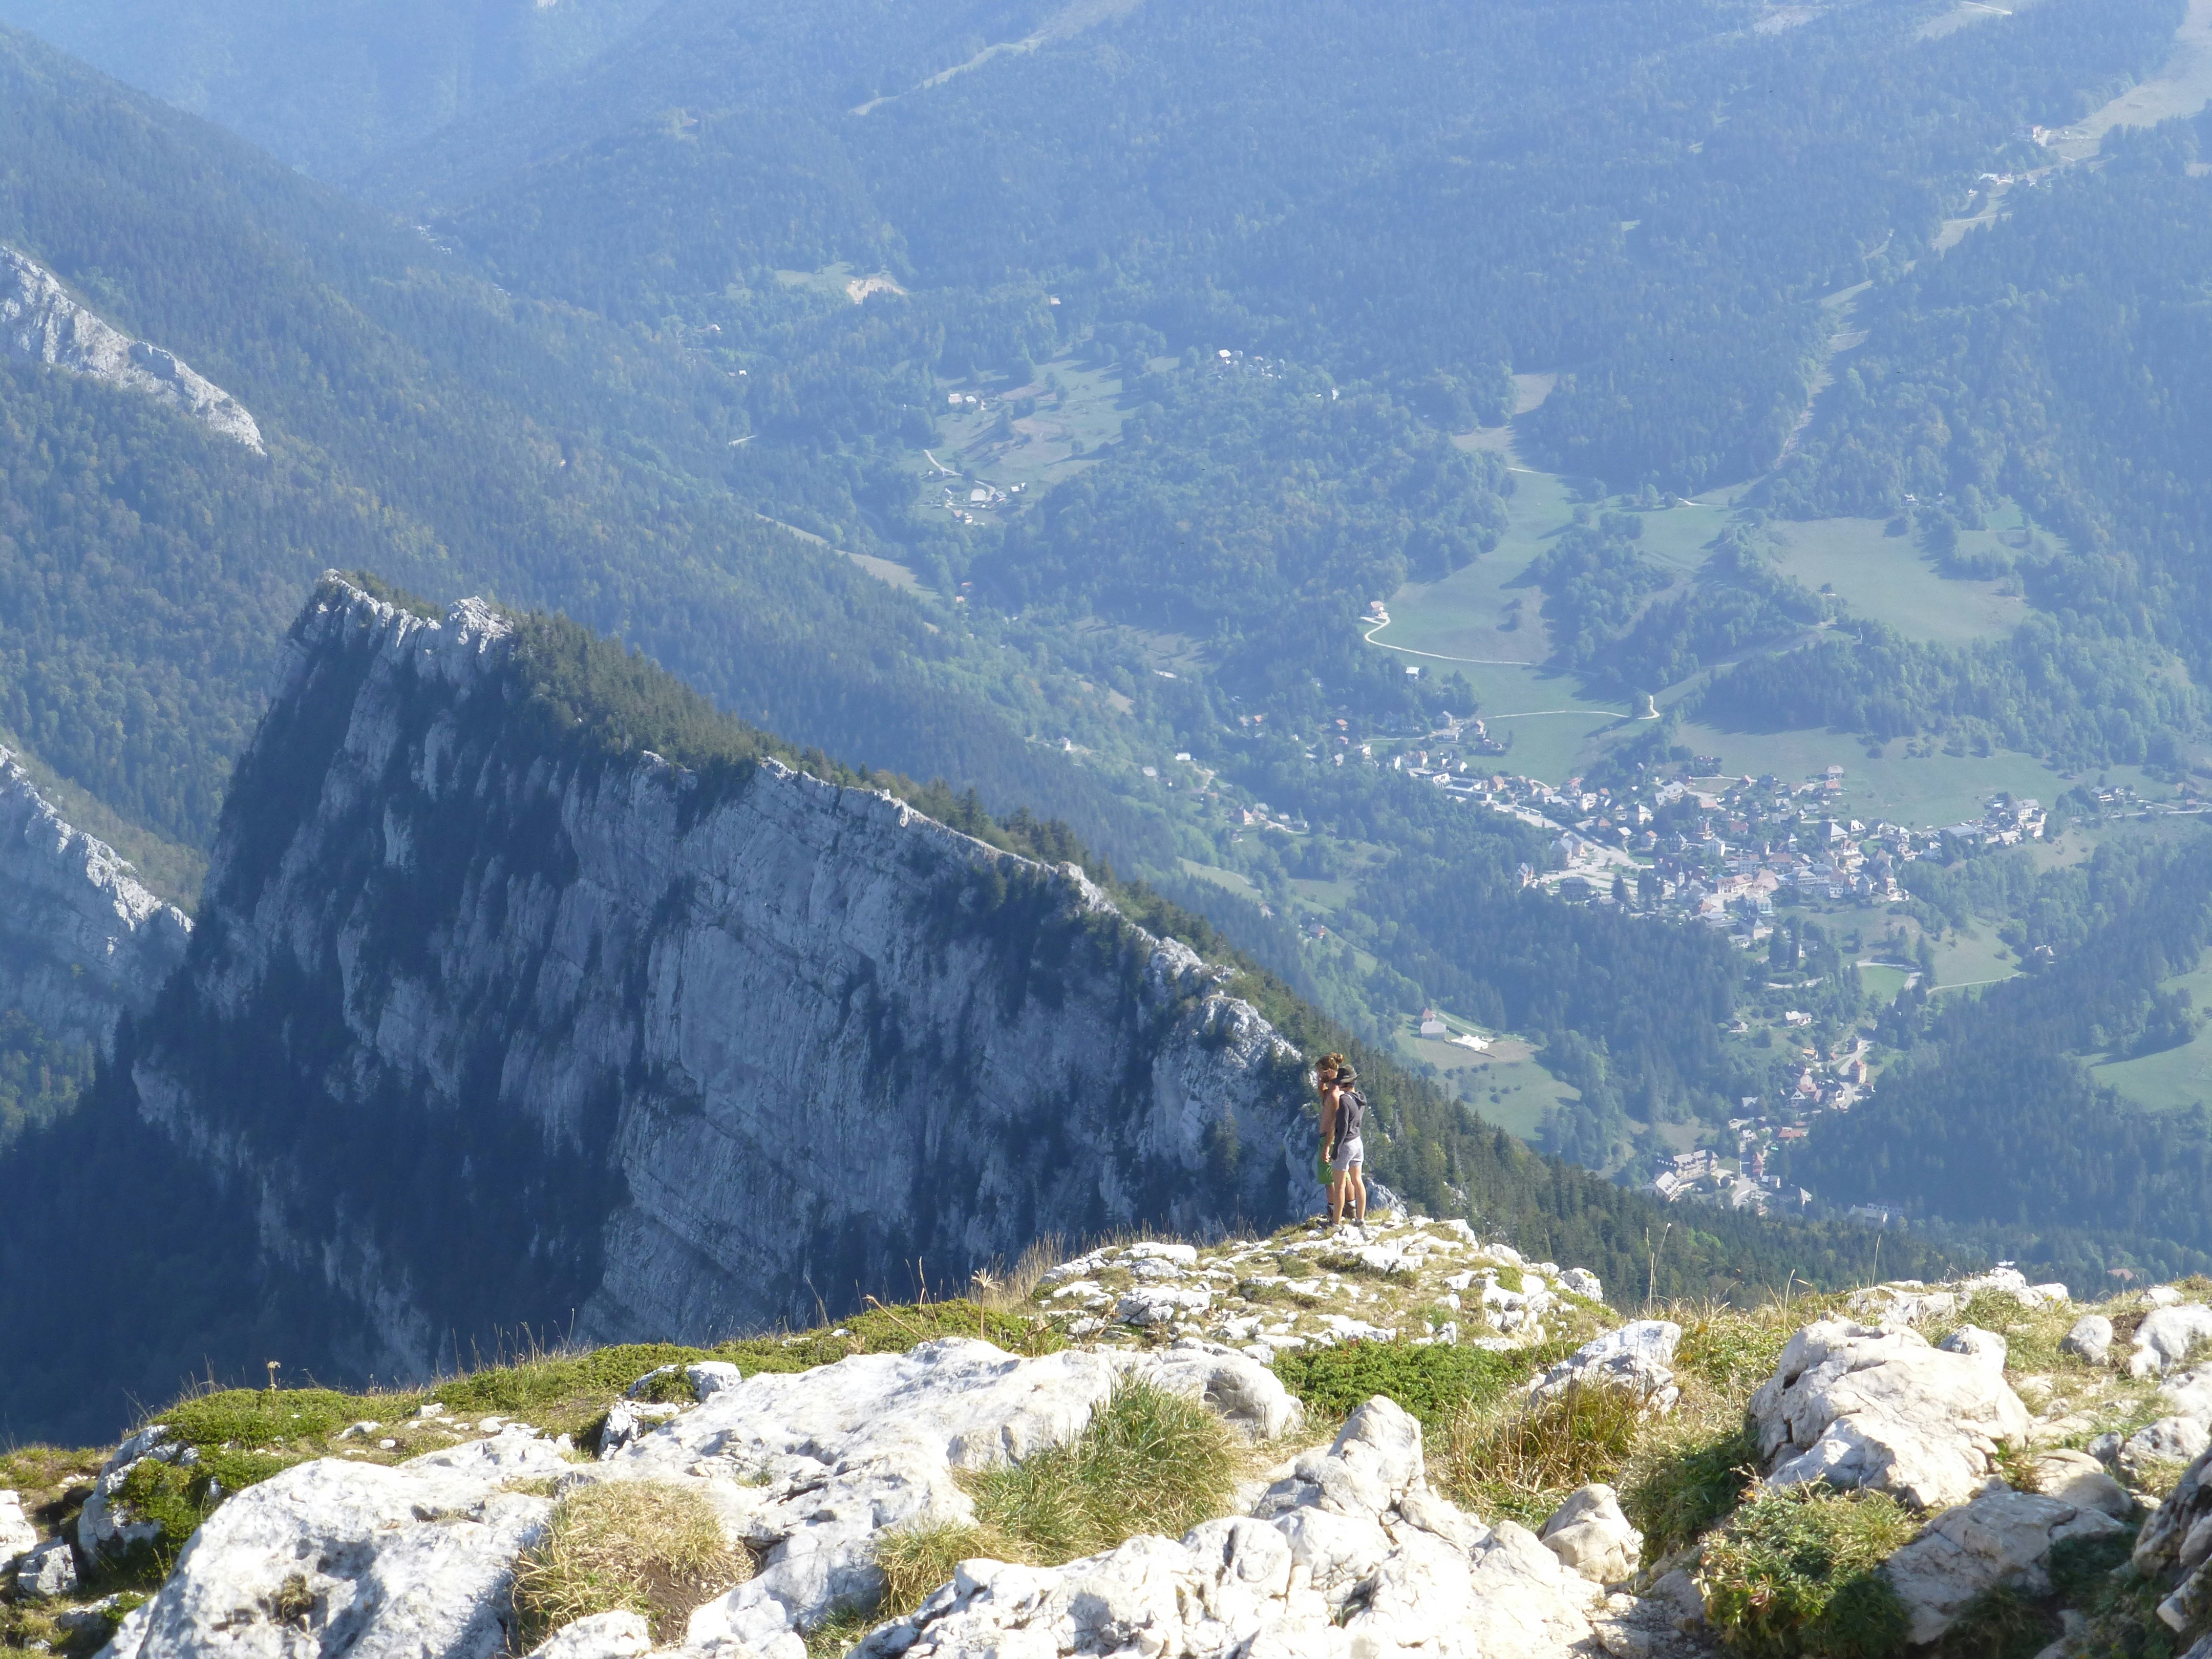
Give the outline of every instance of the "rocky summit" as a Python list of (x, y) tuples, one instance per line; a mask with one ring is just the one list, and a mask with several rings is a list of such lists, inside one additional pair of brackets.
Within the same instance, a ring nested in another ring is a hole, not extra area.
[[(1533, 1263), (1457, 1224), (1397, 1212), (1354, 1230), (1312, 1223), (1213, 1246), (1143, 1239), (1053, 1265), (977, 1300), (874, 1307), (847, 1323), (696, 1351), (652, 1346), (544, 1353), (401, 1394), (276, 1389), (187, 1395), (106, 1453), (31, 1449), (4, 1455), (0, 1504), (0, 1635), (8, 1644), (114, 1659), (388, 1654), (449, 1659), (787, 1659), (952, 1656), (1525, 1656), (1673, 1659), (1713, 1654), (1977, 1652), (1999, 1638), (2063, 1656), (2212, 1650), (2211, 1388), (2186, 1364), (2148, 1376), (2129, 1364), (2136, 1335), (2212, 1290), (2189, 1281), (2081, 1309), (2005, 1270), (1944, 1285), (1901, 1284), (1753, 1310), (1669, 1307), (1622, 1322), (1574, 1270)], [(2077, 1333), (2094, 1320), (2121, 1339), (2092, 1358)], [(1155, 1289), (1209, 1297), (1160, 1316)]]

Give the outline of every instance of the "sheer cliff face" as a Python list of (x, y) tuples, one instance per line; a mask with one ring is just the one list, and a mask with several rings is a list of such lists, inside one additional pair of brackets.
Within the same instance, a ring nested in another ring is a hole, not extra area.
[(505, 623), (472, 601), (430, 623), (330, 585), (295, 628), (286, 680), (234, 785), (193, 948), (130, 1056), (143, 1113), (220, 1172), (230, 1200), (256, 1214), (268, 1267), (328, 1285), (334, 1359), (385, 1376), (421, 1372), (453, 1344), (547, 1322), (591, 1338), (696, 1338), (854, 1307), (863, 1294), (964, 1288), (968, 1273), (1047, 1235), (1152, 1221), (1189, 1231), (1239, 1219), (1273, 1225), (1311, 1197), (1298, 1056), (1188, 950), (1125, 923), (1073, 866), (1054, 870), (995, 852), (877, 793), (833, 786), (774, 763), (699, 775), (647, 755), (611, 760), (551, 739), (516, 712), (522, 693)]
[(0, 746), (0, 1010), (19, 1008), (51, 1036), (71, 1044), (107, 1046), (120, 1013), (143, 1008), (183, 957), (191, 926), (186, 917), (141, 885), (112, 848), (72, 828), (39, 792), (9, 750)]

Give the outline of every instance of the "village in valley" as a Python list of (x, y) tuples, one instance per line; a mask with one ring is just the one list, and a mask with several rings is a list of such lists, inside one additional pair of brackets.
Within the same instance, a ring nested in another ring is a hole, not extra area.
[[(1708, 928), (1757, 963), (1766, 995), (1758, 1012), (1730, 1026), (1729, 1038), (1757, 1053), (1771, 1086), (1744, 1098), (1725, 1124), (1682, 1125), (1679, 1142), (1613, 1174), (1666, 1199), (1772, 1214), (1819, 1210), (1817, 1195), (1786, 1181), (1775, 1168), (1823, 1114), (1849, 1112), (1869, 1096), (1881, 1054), (1855, 1000), (1848, 1014), (1798, 946), (1808, 924), (1836, 936), (1828, 960), (1855, 970), (1872, 1010), (1923, 981), (1930, 963), (1905, 873), (1918, 860), (1949, 863), (1996, 849), (2045, 843), (2056, 827), (2043, 800), (2001, 792), (1984, 799), (1978, 817), (1913, 825), (1873, 813), (1846, 789), (1847, 769), (1833, 763), (1800, 777), (1728, 773), (1711, 753), (1608, 770), (1606, 782), (1573, 776), (1557, 785), (1504, 769), (1510, 750), (1477, 716), (1446, 716), (1385, 729), (1340, 710), (1301, 745), (1308, 766), (1365, 769), (1542, 830), (1544, 854), (1521, 865), (1521, 883), (1569, 903), (1616, 908), (1656, 925)], [(1534, 1049), (1511, 1033), (1486, 1030), (1449, 1012), (1427, 1006), (1406, 1020), (1399, 1044), (1487, 1114), (1498, 1109), (1472, 1091), (1540, 1064)], [(1304, 816), (1243, 795), (1217, 772), (1181, 753), (1148, 775), (1188, 789), (1221, 820), (1218, 834), (1231, 847), (1256, 834), (1291, 847), (1312, 837)], [(1325, 906), (1297, 903), (1312, 882), (1291, 882), (1293, 915), (1305, 944), (1344, 948)], [(2158, 809), (2125, 787), (2081, 790), (2079, 805), (2120, 815)], [(1890, 1206), (1859, 1204), (1850, 1213), (1877, 1226), (1902, 1221)], [(1271, 916), (1277, 912), (1257, 890), (1247, 893)], [(1240, 717), (1256, 735), (1263, 715)]]

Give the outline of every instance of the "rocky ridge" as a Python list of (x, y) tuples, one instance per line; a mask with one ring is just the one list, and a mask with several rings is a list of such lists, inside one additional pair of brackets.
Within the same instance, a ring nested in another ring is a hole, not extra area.
[[(1455, 1225), (1396, 1215), (1353, 1234), (1310, 1227), (1206, 1248), (1151, 1241), (1092, 1253), (1046, 1272), (1015, 1319), (1054, 1340), (1092, 1320), (1082, 1345), (1023, 1355), (978, 1338), (942, 1334), (796, 1371), (760, 1368), (775, 1349), (644, 1366), (586, 1436), (552, 1432), (524, 1413), (469, 1418), (405, 1395), (380, 1407), (408, 1424), (350, 1423), (314, 1455), (213, 1501), (212, 1511), (147, 1601), (90, 1595), (149, 1518), (133, 1510), (136, 1470), (186, 1468), (204, 1449), (156, 1423), (115, 1449), (60, 1539), (0, 1493), (0, 1555), (15, 1555), (16, 1607), (40, 1609), (72, 1650), (112, 1629), (103, 1657), (386, 1653), (485, 1659), (515, 1648), (514, 1572), (577, 1492), (623, 1482), (697, 1493), (750, 1567), (732, 1587), (706, 1586), (673, 1622), (619, 1607), (578, 1619), (543, 1638), (538, 1659), (793, 1659), (854, 1646), (867, 1659), (1002, 1654), (1191, 1656), (1432, 1654), (1685, 1659), (1726, 1646), (1729, 1627), (1709, 1619), (1703, 1541), (1646, 1541), (1641, 1496), (1598, 1482), (1565, 1493), (1540, 1526), (1484, 1509), (1447, 1424), (1443, 1447), (1386, 1395), (1334, 1421), (1303, 1405), (1250, 1341), (1242, 1350), (1149, 1317), (1133, 1288), (1225, 1275), (1249, 1287), (1267, 1254), (1337, 1259), (1367, 1251), (1408, 1279), (1339, 1271), (1314, 1313), (1370, 1313), (1370, 1288), (1431, 1297), (1424, 1273), (1500, 1272), (1512, 1255)], [(2204, 1424), (2202, 1382), (2186, 1364), (2152, 1378), (2128, 1374), (2136, 1340), (2154, 1314), (2205, 1306), (2203, 1285), (2165, 1287), (2078, 1310), (2007, 1270), (1950, 1286), (1896, 1285), (1817, 1302), (1785, 1330), (1774, 1309), (1615, 1323), (1559, 1359), (1532, 1326), (1467, 1339), (1522, 1358), (1522, 1410), (1624, 1389), (1676, 1456), (1704, 1443), (1673, 1419), (1727, 1415), (1710, 1392), (1714, 1353), (1773, 1331), (1780, 1347), (1746, 1407), (1764, 1481), (1738, 1504), (1894, 1503), (1917, 1521), (1871, 1573), (1896, 1616), (1895, 1651), (1940, 1642), (2001, 1607), (2048, 1622), (2051, 1658), (2142, 1646), (2128, 1620), (2155, 1617), (2162, 1641), (2212, 1634), (2212, 1452), (2184, 1466), (2127, 1448), (2166, 1417)], [(852, 1616), (884, 1594), (884, 1547), (974, 1524), (978, 1475), (1076, 1443), (1119, 1389), (1135, 1382), (1203, 1404), (1250, 1445), (1250, 1471), (1224, 1513), (1173, 1539), (1137, 1533), (1102, 1553), (1052, 1564), (975, 1557), (875, 1626)], [(1413, 1355), (1455, 1346), (1441, 1328), (1387, 1340), (1318, 1324), (1311, 1346)], [(2089, 1319), (2110, 1323), (2118, 1340), (2101, 1362), (2081, 1356), (2072, 1333)], [(1056, 1291), (1091, 1284), (1109, 1300), (1082, 1311), (1051, 1307)], [(1546, 1317), (1607, 1324), (1602, 1304), (1564, 1299)], [(1183, 1322), (1247, 1318), (1225, 1306)], [(1138, 1270), (1165, 1261), (1179, 1281)]]
[(264, 449), (258, 424), (242, 404), (161, 347), (130, 337), (70, 298), (54, 273), (14, 249), (0, 245), (0, 356), (94, 379), (164, 404), (260, 454)]
[(106, 844), (74, 829), (40, 793), (10, 750), (0, 746), (0, 1006), (19, 1008), (51, 1036), (70, 1044), (107, 1047), (123, 1012), (143, 1012), (185, 955), (192, 924), (182, 912), (158, 898), (135, 878), (131, 866)]
[(1379, 1217), (1367, 1227), (1231, 1243), (1203, 1250), (1187, 1244), (1149, 1240), (1102, 1248), (1044, 1272), (1029, 1304), (1061, 1323), (1072, 1339), (1125, 1343), (1161, 1334), (1232, 1345), (1265, 1365), (1284, 1352), (1359, 1341), (1460, 1344), (1496, 1350), (1534, 1348), (1562, 1336), (1590, 1334), (1609, 1322), (1599, 1280), (1587, 1271), (1529, 1261), (1502, 1241), (1483, 1241), (1468, 1223), (1399, 1217)]
[[(273, 707), (237, 773), (202, 899), (206, 936), (128, 1057), (142, 1115), (218, 1175), (258, 1223), (266, 1269), (312, 1280), (338, 1333), (317, 1367), (399, 1377), (434, 1375), (447, 1342), (526, 1321), (594, 1340), (705, 1340), (859, 1306), (862, 1295), (950, 1279), (1020, 1253), (1048, 1228), (1219, 1230), (1239, 1218), (1274, 1226), (1316, 1201), (1300, 1056), (1192, 950), (1128, 924), (1075, 865), (1054, 867), (1003, 853), (931, 820), (887, 793), (830, 783), (769, 757), (693, 771), (652, 754), (598, 750), (537, 712), (510, 620), (476, 600), (429, 619), (328, 579), (295, 629)], [(416, 1148), (440, 1188), (392, 1191), (378, 1167), (389, 1146)], [(325, 1129), (337, 1123), (368, 1152), (340, 1158)]]

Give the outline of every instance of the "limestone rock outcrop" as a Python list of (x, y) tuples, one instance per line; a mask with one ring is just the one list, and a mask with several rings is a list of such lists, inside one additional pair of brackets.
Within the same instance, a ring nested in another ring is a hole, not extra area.
[(1936, 1510), (1968, 1502), (1993, 1472), (1999, 1442), (2026, 1443), (2033, 1425), (2028, 1412), (2001, 1374), (1974, 1356), (1940, 1352), (1910, 1328), (1865, 1327), (1845, 1320), (1822, 1320), (1797, 1331), (1784, 1347), (1776, 1374), (1754, 1394), (1750, 1405), (1771, 1486), (1779, 1488), (1824, 1481), (1837, 1487), (1885, 1491), (1921, 1509)]
[(1326, 1453), (1310, 1454), (1254, 1516), (1206, 1522), (1177, 1541), (1140, 1536), (1107, 1553), (1050, 1570), (972, 1560), (912, 1616), (877, 1629), (860, 1647), (860, 1659), (981, 1659), (982, 1655), (1241, 1654), (1265, 1659), (1392, 1652), (1454, 1659), (1504, 1654), (1552, 1659), (1590, 1653), (1595, 1586), (1568, 1569), (1527, 1530), (1509, 1522), (1489, 1528), (1427, 1491), (1418, 1425), (1385, 1399), (1361, 1407)]
[(15, 249), (0, 245), (0, 357), (41, 364), (108, 383), (167, 404), (259, 453), (264, 447), (258, 424), (242, 404), (164, 349), (130, 337), (71, 299), (53, 273)]
[(73, 828), (40, 792), (11, 751), (0, 747), (0, 1008), (19, 1008), (52, 1038), (75, 1045), (108, 1046), (121, 1013), (143, 1010), (185, 955), (191, 928), (190, 919), (140, 884), (127, 863), (106, 844)]
[[(142, 1113), (209, 1167), (258, 1226), (268, 1270), (294, 1274), (334, 1309), (336, 1367), (393, 1378), (427, 1375), (449, 1337), (542, 1322), (588, 1340), (701, 1340), (857, 1307), (863, 1294), (954, 1283), (1054, 1230), (1095, 1234), (1144, 1223), (1201, 1237), (1235, 1220), (1279, 1225), (1316, 1200), (1299, 1055), (1191, 949), (1128, 924), (1081, 872), (1004, 854), (932, 821), (888, 793), (824, 781), (766, 757), (694, 773), (649, 754), (608, 752), (533, 712), (509, 622), (474, 601), (431, 622), (331, 579), (296, 624), (273, 706), (236, 774), (202, 902), (210, 933), (130, 1058)], [(369, 1145), (412, 1147), (439, 1186), (395, 1200), (378, 1171), (330, 1154), (331, 1122)], [(456, 1257), (498, 1265), (483, 1274), (445, 1272)]]
[(1595, 1482), (1574, 1492), (1547, 1521), (1537, 1536), (1568, 1567), (1601, 1586), (1629, 1580), (1638, 1566), (1644, 1547), (1644, 1535), (1631, 1524), (1621, 1510), (1613, 1487)]
[(519, 1430), (387, 1468), (324, 1459), (290, 1468), (227, 1501), (202, 1525), (159, 1593), (130, 1615), (105, 1652), (105, 1659), (231, 1659), (244, 1656), (365, 1659), (490, 1659), (512, 1650), (514, 1559), (541, 1534), (553, 1500), (517, 1486), (556, 1481), (573, 1471), (552, 1444)]
[(14, 1569), (17, 1561), (40, 1543), (39, 1533), (25, 1515), (19, 1492), (0, 1488), (0, 1582), (3, 1582)]
[(902, 1354), (858, 1356), (805, 1374), (754, 1376), (640, 1436), (605, 1466), (617, 1478), (703, 1479), (715, 1481), (726, 1521), (762, 1562), (755, 1577), (691, 1616), (693, 1643), (735, 1642), (757, 1649), (793, 1631), (811, 1631), (836, 1608), (872, 1605), (882, 1585), (871, 1544), (882, 1530), (973, 1522), (975, 1502), (957, 1478), (1073, 1438), (1121, 1382), (1134, 1378), (1205, 1402), (1255, 1437), (1273, 1437), (1296, 1426), (1303, 1414), (1273, 1373), (1244, 1355), (1196, 1342), (1149, 1354), (1071, 1351), (1023, 1360), (981, 1340), (941, 1338)]
[(2050, 1589), (2046, 1565), (2053, 1547), (2064, 1540), (2118, 1535), (2122, 1524), (2098, 1508), (2075, 1504), (2053, 1497), (1999, 1488), (1935, 1516), (1917, 1536), (1891, 1555), (1882, 1569), (1906, 1608), (1910, 1642), (1918, 1645), (1939, 1639), (1978, 1595), (2000, 1586), (2037, 1595)]
[(2135, 1333), (2126, 1369), (2130, 1377), (2156, 1376), (2187, 1358), (2197, 1346), (2212, 1341), (2212, 1308), (2200, 1303), (2184, 1303), (2155, 1308), (2143, 1317)]
[(1531, 1383), (1531, 1399), (1540, 1401), (1565, 1394), (1571, 1389), (1591, 1387), (1619, 1388), (1634, 1392), (1646, 1402), (1647, 1409), (1661, 1414), (1669, 1412), (1680, 1396), (1669, 1368), (1681, 1335), (1680, 1326), (1665, 1320), (1633, 1321), (1584, 1345)]

